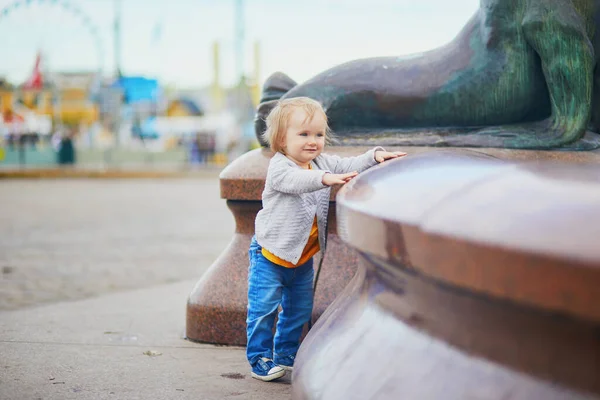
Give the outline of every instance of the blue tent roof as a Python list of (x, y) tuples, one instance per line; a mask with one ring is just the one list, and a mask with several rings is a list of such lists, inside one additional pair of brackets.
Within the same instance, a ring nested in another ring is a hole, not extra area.
[(134, 103), (140, 101), (156, 101), (160, 93), (160, 88), (156, 79), (150, 79), (142, 77), (121, 77), (113, 83), (112, 87), (117, 87), (123, 89), (126, 104), (127, 103)]

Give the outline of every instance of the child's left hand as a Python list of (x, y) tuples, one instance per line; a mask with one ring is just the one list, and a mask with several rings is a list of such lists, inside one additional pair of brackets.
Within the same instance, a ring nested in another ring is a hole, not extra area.
[(384, 162), (385, 160), (397, 158), (407, 155), (407, 153), (399, 151), (395, 152), (390, 152), (378, 150), (379, 151), (375, 151), (375, 156), (374, 154), (375, 160), (379, 163)]

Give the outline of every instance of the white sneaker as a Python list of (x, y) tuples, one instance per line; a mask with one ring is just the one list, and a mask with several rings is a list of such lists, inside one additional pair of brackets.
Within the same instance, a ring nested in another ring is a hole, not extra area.
[(285, 375), (286, 371), (282, 367), (277, 365), (270, 359), (263, 357), (252, 366), (251, 376), (256, 379), (263, 381), (271, 381), (279, 378)]

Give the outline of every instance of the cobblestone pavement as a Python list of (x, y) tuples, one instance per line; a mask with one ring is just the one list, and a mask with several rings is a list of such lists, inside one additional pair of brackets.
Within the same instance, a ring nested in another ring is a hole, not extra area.
[(211, 178), (148, 180), (110, 180), (96, 179), (68, 180), (22, 180), (0, 181), (0, 309), (15, 309), (43, 303), (90, 297), (109, 292), (138, 288), (200, 277), (231, 240), (234, 229), (234, 220), (225, 203), (219, 196), (217, 173)]

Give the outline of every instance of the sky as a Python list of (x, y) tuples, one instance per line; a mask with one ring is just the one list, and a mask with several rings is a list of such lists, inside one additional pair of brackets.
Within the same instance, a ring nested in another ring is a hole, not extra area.
[[(197, 88), (210, 84), (213, 74), (212, 43), (219, 42), (221, 47), (221, 82), (227, 86), (236, 81), (236, 0), (28, 0), (0, 0), (0, 11), (16, 1), (24, 4), (0, 18), (0, 76), (14, 83), (21, 83), (30, 74), (38, 48), (43, 51), (46, 68), (56, 71), (100, 70), (108, 76), (115, 71), (114, 20), (116, 8), (121, 10), (121, 70), (126, 75), (139, 75), (159, 79), (162, 84), (183, 88)], [(445, 44), (455, 36), (477, 9), (480, 0), (240, 0), (243, 17), (243, 73), (254, 75), (253, 43), (260, 43), (260, 78), (262, 82), (273, 72), (282, 71), (299, 83), (331, 67), (358, 58), (405, 55), (428, 50)], [(79, 8), (84, 17), (52, 2), (69, 2)]]

